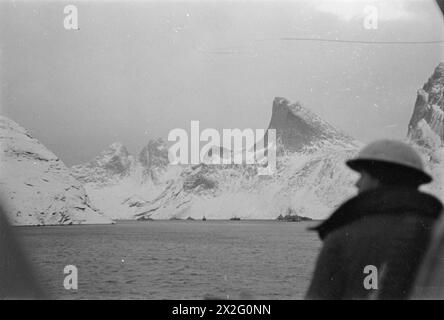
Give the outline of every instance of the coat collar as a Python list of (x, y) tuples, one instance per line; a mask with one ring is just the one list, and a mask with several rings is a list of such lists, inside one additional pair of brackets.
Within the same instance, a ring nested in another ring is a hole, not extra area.
[(322, 240), (332, 231), (341, 227), (349, 224), (365, 216), (383, 214), (398, 214), (413, 213), (434, 219), (438, 218), (443, 208), (442, 203), (436, 197), (418, 190), (409, 188), (404, 188), (384, 187), (361, 193), (342, 204), (329, 218), (317, 226), (308, 229), (317, 231)]

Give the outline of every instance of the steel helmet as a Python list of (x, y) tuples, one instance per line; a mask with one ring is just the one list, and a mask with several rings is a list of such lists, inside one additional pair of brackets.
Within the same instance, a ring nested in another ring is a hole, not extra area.
[(393, 140), (378, 140), (368, 145), (361, 150), (356, 158), (347, 161), (346, 164), (352, 169), (359, 172), (363, 170), (384, 166), (394, 170), (402, 170), (412, 175), (412, 178), (419, 182), (421, 184), (432, 182), (432, 177), (424, 171), (424, 165), (420, 156), (412, 147), (405, 143)]

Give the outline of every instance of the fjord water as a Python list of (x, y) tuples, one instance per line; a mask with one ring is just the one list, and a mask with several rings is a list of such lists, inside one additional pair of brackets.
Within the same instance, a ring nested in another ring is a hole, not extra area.
[[(142, 222), (126, 221), (111, 225), (92, 225), (44, 227), (19, 227), (17, 231), (51, 298), (60, 299), (201, 299), (205, 297), (230, 298), (297, 299), (302, 298), (307, 288), (318, 251), (321, 244), (316, 234), (305, 229), (315, 222), (288, 223), (273, 221), (156, 221)], [(78, 269), (78, 290), (66, 290), (63, 285), (65, 275), (63, 271), (66, 265), (75, 265)]]

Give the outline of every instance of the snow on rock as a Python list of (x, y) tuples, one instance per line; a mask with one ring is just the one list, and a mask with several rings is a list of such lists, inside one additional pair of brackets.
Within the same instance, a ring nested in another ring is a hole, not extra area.
[(147, 145), (143, 148), (139, 154), (138, 158), (139, 162), (143, 169), (144, 178), (156, 182), (160, 182), (162, 176), (165, 172), (165, 168), (169, 165), (168, 154), (168, 149), (165, 144), (161, 138), (154, 140), (150, 140)]
[(422, 189), (433, 194), (444, 201), (444, 181), (443, 177), (444, 165), (444, 64), (442, 61), (435, 69), (432, 75), (422, 88), (418, 90), (413, 112), (408, 128), (408, 140), (412, 145), (423, 157), (426, 166), (426, 170), (431, 174), (434, 180), (429, 184), (422, 187)]
[[(210, 166), (202, 166), (204, 173), (190, 172), (184, 181), (175, 181), (162, 195), (162, 199), (156, 199), (145, 204), (140, 209), (144, 209), (138, 217), (145, 217), (166, 219), (171, 217), (184, 219), (189, 216), (196, 219), (200, 219), (204, 216), (209, 219), (228, 219), (234, 217), (245, 219), (274, 219), (281, 214), (286, 214), (289, 210), (299, 215), (319, 219), (325, 218), (332, 210), (336, 206), (355, 193), (353, 185), (357, 175), (345, 167), (345, 160), (355, 155), (356, 149), (340, 150), (326, 147), (315, 151), (296, 153), (280, 157), (276, 174), (270, 177), (258, 176), (246, 166), (234, 168), (225, 168), (215, 169)], [(185, 180), (198, 178), (201, 182), (194, 187), (187, 190)]]
[(423, 88), (418, 90), (417, 97), (414, 108), (408, 128), (408, 137), (413, 141), (420, 145), (424, 145), (433, 148), (441, 147), (444, 143), (444, 64), (442, 61), (436, 68), (430, 79), (424, 84)]
[(185, 218), (189, 216), (193, 218), (228, 219), (234, 217), (245, 219), (274, 219), (281, 214), (285, 214), (290, 210), (301, 216), (319, 219), (325, 218), (332, 210), (355, 192), (353, 185), (357, 174), (345, 167), (345, 161), (355, 155), (361, 144), (332, 126), (298, 103), (294, 104), (283, 98), (274, 98), (273, 111), (269, 129), (276, 129), (278, 147), (277, 170), (272, 176), (257, 176), (257, 165), (211, 165), (203, 164), (183, 169), (181, 176), (171, 182), (159, 197), (142, 204), (136, 218)]
[(278, 97), (273, 100), (273, 106), (272, 115), (268, 129), (276, 129), (276, 138), (285, 149), (291, 151), (296, 151), (319, 142), (329, 142), (335, 144), (341, 144), (345, 146), (349, 146), (355, 143), (354, 139), (336, 128), (332, 125), (318, 116), (308, 109), (303, 107), (300, 102), (290, 103), (286, 98)]
[(72, 173), (84, 186), (92, 202), (98, 208), (114, 219), (133, 219), (141, 204), (157, 196), (163, 191), (170, 176), (177, 177), (179, 168), (168, 164), (168, 150), (162, 139), (150, 140), (136, 158), (129, 154), (126, 148), (120, 143), (115, 143), (111, 145), (98, 156), (88, 163), (77, 165), (71, 168)]
[[(284, 98), (276, 98), (273, 103), (273, 113), (268, 129), (276, 129), (278, 144), (277, 170), (272, 176), (259, 176), (256, 171), (261, 164), (249, 165), (245, 164), (227, 165), (203, 163), (196, 165), (171, 165), (168, 161), (168, 150), (162, 140), (151, 140), (127, 169), (120, 171), (108, 171), (103, 169), (107, 162), (102, 159), (104, 154), (117, 154), (112, 151), (106, 151), (90, 163), (73, 167), (73, 174), (81, 181), (85, 183), (85, 187), (94, 204), (113, 218), (128, 219), (153, 219), (188, 218), (228, 219), (234, 217), (245, 219), (273, 219), (291, 210), (299, 215), (315, 218), (325, 218), (333, 208), (354, 193), (353, 183), (356, 175), (344, 165), (345, 160), (355, 155), (360, 144), (299, 104), (292, 104)], [(129, 157), (126, 152), (118, 152), (116, 163), (126, 162), (121, 159)]]
[(9, 217), (12, 223), (16, 225), (47, 225), (112, 223), (111, 219), (104, 217), (102, 213), (93, 207), (81, 184), (71, 175), (69, 170), (60, 159), (34, 138), (23, 128), (13, 121), (0, 115), (0, 142), (1, 146), (0, 169), (0, 182), (2, 199), (6, 206)]
[(98, 156), (89, 163), (79, 166), (73, 166), (71, 169), (72, 173), (81, 181), (84, 183), (89, 182), (100, 182), (105, 184), (109, 184), (114, 180), (127, 176), (130, 172), (131, 165), (134, 160), (129, 154), (125, 146), (120, 143), (114, 143), (105, 150)]

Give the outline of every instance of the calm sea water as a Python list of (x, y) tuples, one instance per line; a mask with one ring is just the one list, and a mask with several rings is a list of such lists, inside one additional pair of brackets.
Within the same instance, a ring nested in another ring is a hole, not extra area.
[[(307, 288), (318, 251), (321, 244), (316, 234), (305, 230), (312, 222), (288, 223), (268, 221), (150, 221), (146, 222), (120, 222), (114, 225), (50, 227), (21, 227), (17, 230), (34, 264), (37, 268), (43, 283), (53, 298), (68, 299), (201, 299), (207, 296), (233, 299), (240, 298), (289, 299), (302, 298)], [(75, 265), (78, 269), (78, 291), (65, 290), (63, 284), (65, 265)]]

